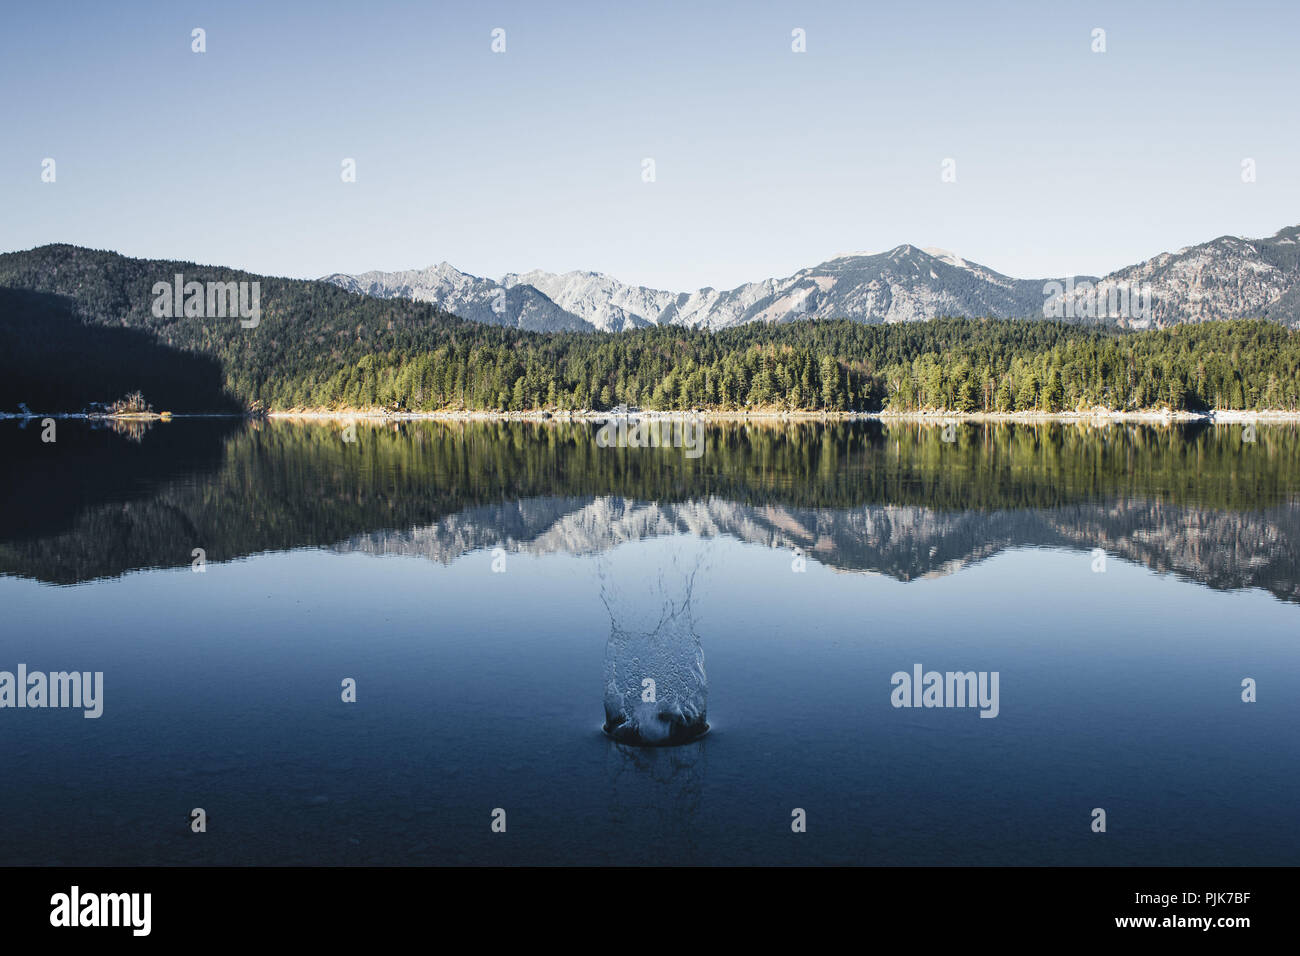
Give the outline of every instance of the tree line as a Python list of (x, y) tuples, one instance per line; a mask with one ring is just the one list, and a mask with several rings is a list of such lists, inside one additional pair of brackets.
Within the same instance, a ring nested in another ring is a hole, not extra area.
[(236, 391), (264, 407), (385, 408), (409, 410), (605, 410), (621, 404), (652, 410), (772, 410), (857, 411), (1056, 412), (1097, 407), (1120, 410), (1295, 409), (1300, 401), (1300, 336), (1272, 322), (1246, 320), (1179, 326), (1164, 330), (1127, 332), (1042, 321), (940, 319), (904, 325), (865, 325), (844, 320), (743, 327), (720, 332), (659, 328), (612, 334), (568, 333), (546, 336), (517, 333), (501, 344), (463, 334), (424, 348), (370, 352), (321, 379), (296, 375), (235, 382)]

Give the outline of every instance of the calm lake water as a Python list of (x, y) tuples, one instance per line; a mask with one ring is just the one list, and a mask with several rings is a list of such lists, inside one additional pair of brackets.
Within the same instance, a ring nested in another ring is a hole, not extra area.
[[(358, 427), (351, 443), (337, 426), (180, 419), (131, 434), (65, 421), (47, 444), (37, 423), (0, 422), (0, 671), (103, 671), (103, 716), (87, 720), (78, 709), (0, 708), (0, 862), (8, 864), (1013, 864), (1282, 865), (1300, 861), (1300, 434), (1294, 426), (959, 426), (954, 433), (915, 424), (708, 426), (699, 458), (676, 448), (601, 448), (594, 425), (420, 423)], [(998, 674), (996, 718), (975, 707), (895, 707), (893, 674), (926, 671)], [(626, 746), (601, 733), (609, 705), (652, 734), (657, 706), (708, 724), (709, 733), (679, 747)], [(659, 698), (642, 710), (643, 676), (656, 678)], [(207, 833), (190, 832), (191, 809), (206, 810)], [(1092, 832), (1094, 807), (1106, 810), (1106, 833)], [(1244, 679), (1256, 681), (1257, 703), (1242, 701)], [(492, 832), (495, 809), (505, 810), (506, 833)], [(806, 813), (806, 832), (792, 832), (795, 809)]]

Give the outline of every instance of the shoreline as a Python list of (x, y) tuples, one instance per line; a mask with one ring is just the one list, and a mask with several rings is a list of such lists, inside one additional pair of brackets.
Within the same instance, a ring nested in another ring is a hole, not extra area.
[(628, 413), (589, 410), (504, 412), (478, 411), (392, 412), (380, 409), (297, 409), (259, 413), (168, 413), (105, 415), (89, 415), (78, 412), (51, 412), (28, 414), (0, 412), (0, 420), (37, 421), (44, 418), (98, 422), (163, 422), (180, 419), (217, 419), (276, 420), (310, 422), (355, 421), (399, 422), (415, 421), (470, 422), (520, 421), (542, 423), (697, 420), (703, 422), (775, 423), (782, 422), (850, 422), (859, 421), (910, 422), (941, 425), (951, 423), (1090, 423), (1097, 424), (1120, 423), (1168, 424), (1201, 422), (1213, 424), (1300, 423), (1300, 410), (1216, 410), (1200, 412), (1161, 410), (1123, 411), (1100, 409), (1064, 412), (969, 412), (927, 411), (896, 412), (744, 411), (699, 410), (695, 411), (636, 411)]

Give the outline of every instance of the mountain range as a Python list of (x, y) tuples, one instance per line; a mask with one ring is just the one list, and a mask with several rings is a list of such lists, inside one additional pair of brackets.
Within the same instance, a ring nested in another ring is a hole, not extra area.
[[(74, 411), (132, 396), (171, 412), (365, 409), (510, 412), (606, 409), (622, 403), (656, 410), (961, 411), (1059, 411), (1100, 406), (1118, 410), (1295, 410), (1300, 402), (1300, 325), (1300, 228), (1289, 228), (1266, 240), (1225, 238), (1153, 259), (1100, 279), (1015, 280), (950, 254), (903, 246), (877, 256), (842, 256), (782, 280), (683, 294), (625, 285), (595, 273), (506, 275), (500, 282), (475, 278), (444, 264), (425, 272), (301, 281), (182, 261), (138, 259), (59, 243), (0, 255), (0, 410)], [(1141, 317), (1109, 314), (1111, 293), (1135, 283), (1143, 292)], [(254, 325), (222, 308), (221, 292), (245, 291), (259, 302)], [(996, 320), (1043, 315), (1045, 311), (1071, 321), (1010, 322)], [(182, 279), (187, 293), (181, 310), (174, 290)], [(591, 333), (604, 329), (625, 330), (615, 339)], [(1175, 327), (1132, 332), (1122, 325)]]
[(1263, 240), (1226, 236), (1158, 256), (1100, 277), (1084, 275), (1047, 279), (1016, 279), (943, 250), (901, 245), (883, 253), (842, 255), (787, 276), (747, 283), (730, 290), (707, 288), (678, 293), (628, 284), (602, 273), (582, 271), (510, 273), (496, 280), (463, 273), (446, 262), (421, 270), (328, 275), (322, 280), (364, 295), (428, 302), (468, 320), (534, 331), (615, 331), (669, 325), (717, 330), (750, 323), (778, 323), (810, 318), (845, 318), (866, 323), (906, 322), (937, 317), (1060, 318), (1106, 323), (1131, 328), (1165, 327), (1176, 323), (1238, 318), (1269, 318), (1291, 326), (1300, 325), (1300, 226), (1291, 226)]

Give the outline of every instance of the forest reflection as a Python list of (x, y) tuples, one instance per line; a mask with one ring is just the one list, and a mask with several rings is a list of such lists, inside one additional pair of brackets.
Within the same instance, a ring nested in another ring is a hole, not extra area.
[(950, 429), (918, 423), (732, 423), (707, 426), (703, 454), (692, 458), (676, 447), (604, 447), (595, 440), (599, 423), (467, 422), (358, 423), (351, 442), (338, 424), (218, 420), (174, 420), (128, 436), (64, 421), (56, 444), (42, 444), (38, 431), (0, 421), (5, 460), (0, 486), (11, 505), (0, 518), (0, 572), (69, 584), (143, 568), (185, 566), (200, 542), (210, 562), (302, 547), (418, 555), (445, 563), (484, 547), (535, 552), (599, 553), (618, 542), (663, 534), (727, 535), (762, 546), (799, 548), (813, 560), (848, 570), (875, 570), (904, 580), (957, 568), (1015, 546), (1097, 549), (1218, 588), (1263, 587), (1285, 600), (1298, 601), (1300, 438), (1295, 425), (1220, 425), (964, 424)]

